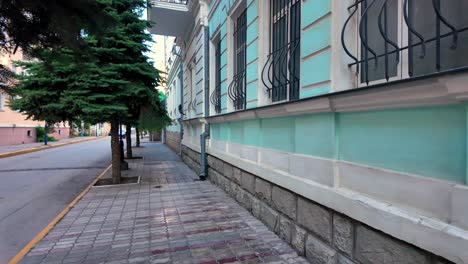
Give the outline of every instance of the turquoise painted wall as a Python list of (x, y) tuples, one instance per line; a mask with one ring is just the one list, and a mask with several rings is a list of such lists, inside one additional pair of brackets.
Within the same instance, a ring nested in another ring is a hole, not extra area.
[(457, 105), (448, 106), (345, 113), (325, 113), (287, 117), (249, 120), (211, 125), (211, 138), (216, 140), (232, 142), (257, 147), (266, 148), (327, 158), (347, 161), (461, 183), (467, 183), (467, 141), (466, 137), (467, 123), (467, 113), (465, 106)]
[[(320, 1), (302, 1), (302, 7), (301, 26), (302, 30), (301, 47), (301, 83), (300, 98), (307, 98), (325, 94), (331, 92), (331, 58), (330, 54), (331, 36), (331, 0), (322, 0)], [(247, 24), (247, 108), (256, 108), (258, 104), (259, 83), (260, 84), (258, 73), (263, 66), (258, 64), (259, 48), (259, 0), (246, 0)], [(209, 18), (209, 24), (211, 37), (219, 32), (222, 41), (223, 51), (227, 44), (227, 15), (236, 1), (232, 0), (211, 1), (209, 8), (212, 15)], [(222, 93), (222, 101), (222, 113), (227, 113), (227, 103), (229, 99), (226, 93)], [(222, 66), (226, 66), (233, 59), (227, 58), (225, 53), (222, 58)], [(227, 73), (223, 77), (227, 77)]]
[(252, 108), (257, 106), (258, 88), (258, 35), (258, 31), (259, 27), (258, 22), (258, 0), (248, 0), (247, 3), (247, 45), (246, 55), (247, 59), (247, 70), (246, 77), (247, 85), (246, 94), (247, 108)]
[(452, 181), (465, 182), (466, 153), (466, 110), (461, 106), (409, 109), (391, 110), (375, 112), (339, 114), (340, 144), (339, 159), (413, 173)]
[[(258, 0), (249, 0), (246, 2), (247, 26), (247, 49), (246, 53), (247, 59), (247, 108), (257, 107), (257, 96), (258, 86), (253, 84), (258, 82), (258, 62), (257, 64), (258, 56)], [(222, 56), (221, 54), (222, 80), (224, 88), (222, 89), (221, 104), (222, 113), (227, 113), (227, 104), (229, 99), (227, 93), (227, 88), (229, 84), (227, 80), (227, 64), (228, 62), (232, 63), (232, 59), (227, 57), (227, 18), (228, 20), (227, 14), (235, 1), (231, 0), (221, 0), (219, 3), (215, 5), (216, 0), (210, 3), (209, 9), (212, 14), (209, 18), (210, 38), (214, 38), (215, 34), (219, 34), (219, 38), (221, 41)]]
[(324, 94), (329, 93), (331, 89), (331, 57), (330, 53), (331, 37), (331, 0), (323, 0), (319, 1), (303, 1), (302, 6), (301, 27), (302, 27), (301, 50), (301, 85), (300, 98), (312, 97)]

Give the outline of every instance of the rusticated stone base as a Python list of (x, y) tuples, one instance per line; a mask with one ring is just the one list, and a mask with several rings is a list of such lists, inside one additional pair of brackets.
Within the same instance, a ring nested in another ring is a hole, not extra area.
[[(283, 239), (292, 245), (300, 254), (305, 256), (311, 263), (338, 264), (371, 264), (401, 263), (412, 264), (445, 264), (450, 262), (435, 255), (381, 232), (351, 218), (258, 177), (231, 165), (221, 160), (209, 155), (208, 160), (208, 179), (221, 188)], [(199, 173), (200, 167), (200, 154), (183, 145), (183, 159), (190, 167)]]
[(177, 132), (165, 131), (165, 144), (174, 151), (174, 152), (179, 153), (181, 137), (180, 139), (180, 133)]
[(182, 145), (182, 160), (193, 170), (198, 174), (200, 173), (200, 153), (192, 150), (184, 145)]

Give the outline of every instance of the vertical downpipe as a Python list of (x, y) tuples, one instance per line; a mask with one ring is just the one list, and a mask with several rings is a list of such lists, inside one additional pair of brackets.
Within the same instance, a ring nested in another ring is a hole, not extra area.
[(179, 120), (180, 138), (179, 149), (179, 156), (182, 157), (182, 142), (184, 134), (184, 130), (182, 122), (184, 113), (183, 111), (184, 99), (184, 66), (182, 57), (181, 56), (179, 75), (180, 81), (180, 98), (181, 100), (179, 106), (179, 111), (180, 115)]
[[(205, 80), (204, 89), (204, 107), (205, 105), (204, 114), (205, 118), (209, 117), (209, 90), (210, 92), (209, 85), (209, 27), (205, 25), (204, 28), (204, 82)], [(209, 136), (209, 123), (206, 122), (204, 125), (204, 132), (200, 135), (201, 145), (200, 173), (200, 180), (206, 180), (207, 176), (207, 163), (206, 144), (206, 140)]]

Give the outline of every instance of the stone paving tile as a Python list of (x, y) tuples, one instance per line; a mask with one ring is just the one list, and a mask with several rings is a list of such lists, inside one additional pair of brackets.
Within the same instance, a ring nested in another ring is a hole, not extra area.
[(197, 177), (176, 155), (163, 145), (157, 144), (145, 144), (145, 148), (136, 149), (135, 153), (144, 155), (145, 159), (130, 161), (130, 173), (138, 173), (142, 178), (142, 184), (92, 188), (79, 202), (26, 256), (20, 263), (40, 264), (61, 263), (185, 263), (196, 264), (247, 263), (308, 263), (275, 234), (217, 187), (208, 182), (194, 181)]

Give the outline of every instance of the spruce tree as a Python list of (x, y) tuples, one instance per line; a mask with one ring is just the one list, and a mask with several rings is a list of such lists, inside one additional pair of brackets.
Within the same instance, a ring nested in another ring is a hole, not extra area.
[[(149, 49), (147, 45), (151, 38), (146, 30), (150, 25), (149, 21), (141, 20), (140, 16), (147, 4), (146, 0), (100, 0), (107, 5), (105, 9), (106, 15), (114, 20), (115, 24), (99, 36), (88, 34), (83, 39), (86, 43), (86, 52), (81, 52), (71, 49), (54, 49), (38, 52), (40, 62), (24, 65), (29, 74), (20, 80), (19, 88), (15, 91), (19, 98), (12, 104), (14, 108), (24, 112), (34, 118), (40, 118), (35, 108), (41, 106), (54, 110), (46, 115), (57, 116), (66, 120), (78, 117), (89, 123), (96, 123), (109, 122), (111, 126), (112, 174), (114, 184), (121, 181), (120, 164), (120, 151), (118, 133), (119, 123), (128, 123), (135, 122), (142, 109), (152, 109), (158, 122), (167, 124), (170, 120), (158, 100), (156, 87), (160, 81), (158, 72), (149, 61), (145, 54)], [(47, 95), (38, 103), (35, 99), (37, 94), (43, 93)], [(53, 98), (44, 93), (54, 90)], [(49, 88), (50, 82), (56, 85), (57, 89)], [(49, 81), (39, 82), (44, 79), (49, 79)]]

